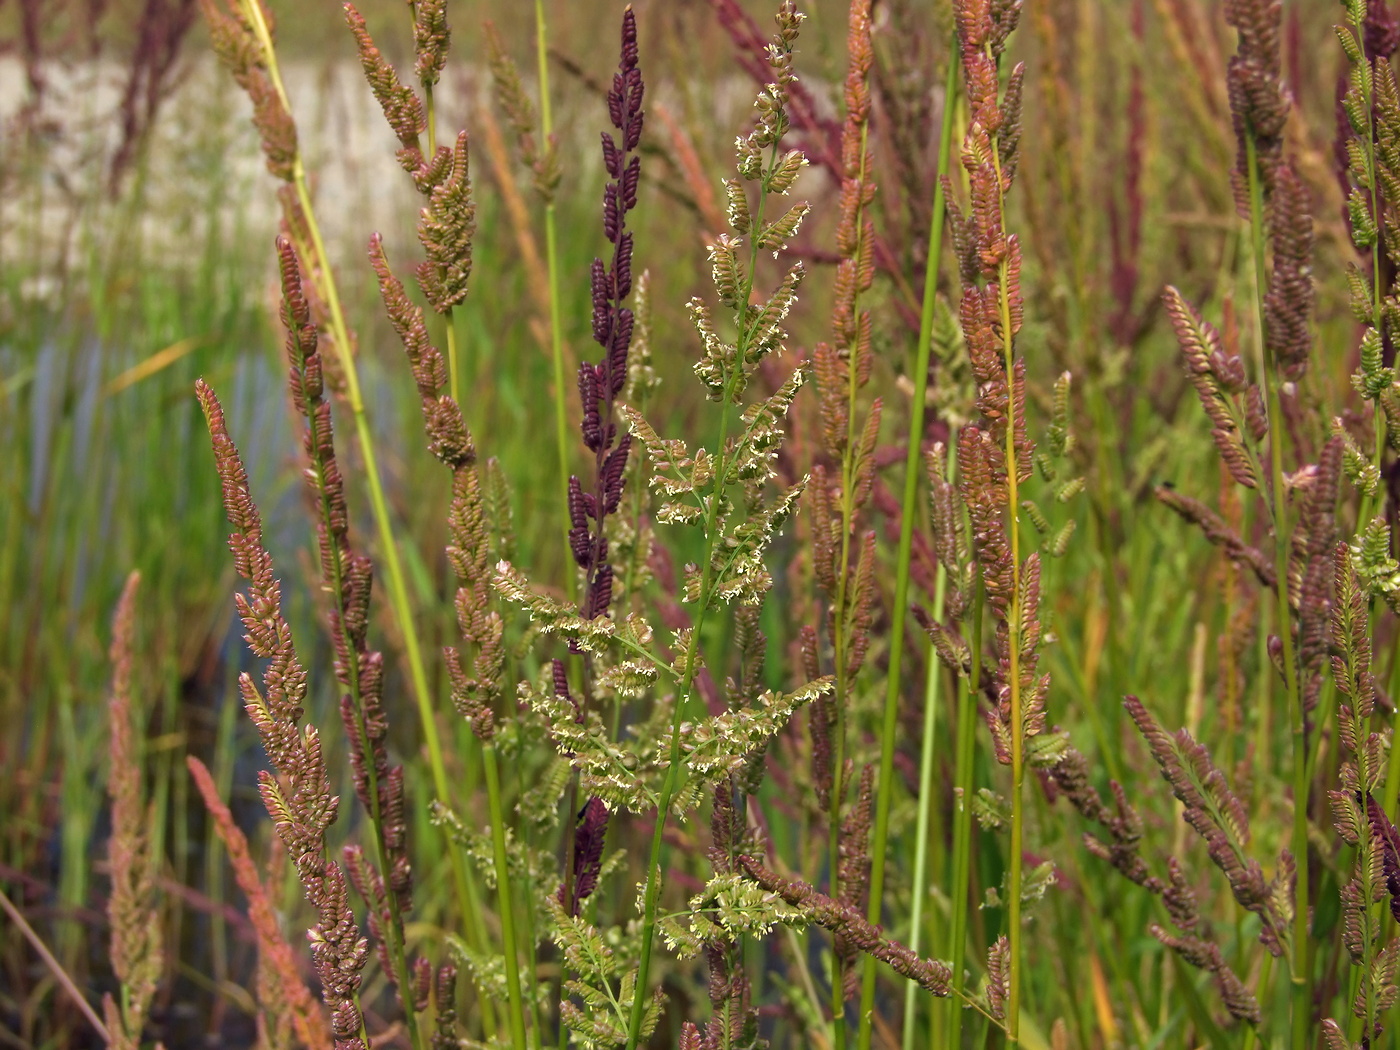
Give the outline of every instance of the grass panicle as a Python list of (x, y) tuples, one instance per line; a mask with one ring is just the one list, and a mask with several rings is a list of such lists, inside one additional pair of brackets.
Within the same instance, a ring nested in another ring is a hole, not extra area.
[(112, 801), (113, 833), (108, 846), (112, 886), (107, 912), (113, 935), (110, 950), (114, 973), (121, 983), (120, 999), (104, 996), (103, 1007), (110, 1046), (134, 1050), (141, 1045), (145, 1023), (163, 971), (163, 951), (148, 827), (152, 811), (142, 798), (142, 768), (133, 678), (135, 620), (140, 578), (134, 571), (128, 578), (115, 614), (111, 655), (114, 682), (108, 706), (111, 729), (111, 771), (107, 785)]
[(265, 807), (296, 868), (305, 896), (316, 912), (317, 924), (310, 933), (312, 956), (337, 1043), (363, 1049), (369, 1045), (359, 997), (368, 950), (350, 908), (347, 882), (343, 868), (327, 854), (326, 831), (338, 814), (338, 800), (331, 789), (319, 734), (314, 727), (299, 725), (306, 703), (309, 677), (294, 648), (290, 627), (282, 614), (281, 586), (274, 576), (271, 556), (262, 544), (263, 523), (249, 490), (247, 473), (227, 429), (222, 408), (212, 389), (201, 380), (195, 389), (209, 427), (228, 520), (233, 529), (229, 541), (236, 570), (250, 587), (235, 598), (250, 650), (269, 661), (261, 691), (249, 673), (241, 674), (238, 685), (245, 705), (275, 772), (260, 771), (259, 788)]

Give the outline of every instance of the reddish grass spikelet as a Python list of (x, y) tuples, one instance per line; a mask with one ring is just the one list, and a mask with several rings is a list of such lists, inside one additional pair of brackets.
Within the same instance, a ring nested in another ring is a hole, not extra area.
[[(1189, 378), (1195, 388), (1212, 427), (1212, 436), (1225, 466), (1238, 483), (1247, 488), (1258, 488), (1257, 470), (1243, 440), (1242, 417), (1252, 412), (1239, 404), (1239, 395), (1251, 388), (1246, 380), (1242, 359), (1236, 354), (1226, 352), (1216, 329), (1195, 310), (1174, 287), (1168, 286), (1163, 293), (1163, 299), (1186, 364)], [(1251, 404), (1259, 404), (1257, 391)]]
[(460, 1044), (457, 1028), (456, 1000), (457, 970), (455, 965), (448, 963), (439, 966), (434, 976), (433, 991), (436, 1014), (436, 1024), (431, 1043), (433, 1050), (457, 1050)]
[(1393, 916), (1400, 922), (1400, 834), (1375, 798), (1367, 791), (1365, 803), (1371, 834), (1378, 846), (1387, 890), (1390, 896), (1390, 909)]
[[(288, 182), (292, 180), (298, 147), (296, 126), (269, 73), (263, 46), (236, 0), (199, 0), (216, 54), (251, 100), (253, 107), (253, 123), (258, 132), (269, 171), (278, 178)], [(272, 18), (262, 0), (249, 0), (258, 7), (261, 18), (271, 30)]]
[(1311, 265), (1313, 238), (1312, 220), (1307, 188), (1291, 163), (1280, 163), (1277, 172), (1269, 219), (1273, 248), (1273, 269), (1264, 303), (1266, 345), (1286, 381), (1298, 381), (1306, 371), (1312, 341), (1310, 328), (1314, 298)]
[(596, 888), (601, 869), (608, 821), (607, 807), (599, 797), (590, 797), (578, 814), (574, 830), (573, 859), (573, 878), (561, 885), (556, 898), (570, 915), (577, 915), (582, 902), (588, 898)]
[(223, 801), (207, 767), (196, 757), (187, 755), (186, 764), (213, 822), (215, 831), (226, 850), (238, 885), (248, 902), (248, 913), (258, 945), (258, 993), (264, 1015), (260, 1023), (267, 1024), (284, 1033), (291, 1029), (309, 1050), (331, 1050), (331, 1038), (326, 1020), (303, 980), (290, 946), (283, 933), (267, 891), (252, 859), (246, 838)]
[(228, 432), (221, 407), (212, 389), (201, 379), (195, 387), (210, 433), (226, 511), (232, 530), (229, 541), (237, 572), (250, 584), (247, 592), (234, 596), (250, 650), (269, 661), (261, 692), (248, 673), (241, 674), (239, 684), (245, 707), (279, 776), (260, 770), (260, 793), (278, 834), (296, 864), (299, 879), (319, 921), (309, 933), (313, 960), (331, 1016), (337, 1050), (365, 1050), (365, 1030), (357, 999), (368, 950), (351, 913), (343, 870), (326, 855), (325, 831), (337, 815), (338, 799), (332, 793), (316, 728), (299, 726), (307, 698), (307, 677), (293, 646), (290, 628), (281, 611), (280, 585), (274, 576), (271, 556), (262, 545), (262, 520), (249, 492), (246, 470)]
[[(870, 838), (876, 767), (872, 764), (861, 767), (856, 800), (843, 818), (839, 840), (839, 876), (837, 880), (840, 901), (860, 914), (866, 910), (870, 871)], [(857, 946), (844, 932), (837, 932), (832, 949), (843, 959), (844, 997), (849, 1000), (855, 996), (859, 979), (858, 971), (852, 964), (860, 952)]]
[(432, 187), (427, 206), (421, 211), (418, 233), (427, 258), (416, 269), (419, 285), (426, 299), (436, 312), (444, 314), (465, 299), (472, 263), (472, 241), (476, 227), (475, 210), (469, 173), (468, 136), (463, 130), (457, 138), (447, 176)]
[(139, 1049), (147, 1015), (163, 969), (161, 929), (157, 908), (155, 878), (147, 830), (155, 812), (142, 801), (142, 765), (137, 741), (132, 692), (133, 638), (139, 574), (133, 571), (128, 577), (115, 612), (110, 658), (114, 670), (108, 713), (110, 731), (108, 792), (112, 801), (112, 834), (108, 847), (112, 887), (106, 910), (111, 927), (110, 955), (114, 973), (122, 985), (120, 1007), (110, 994), (103, 998), (103, 1012), (112, 1047), (124, 1050)]
[(1242, 567), (1250, 570), (1263, 587), (1272, 589), (1277, 581), (1273, 562), (1258, 548), (1248, 543), (1222, 518), (1202, 502), (1166, 486), (1159, 486), (1154, 492), (1155, 497), (1184, 519), (1198, 526), (1207, 540), (1221, 547), (1226, 556)]
[(421, 82), (427, 89), (439, 82), (450, 45), (450, 30), (446, 17), (447, 0), (418, 0), (414, 5), (415, 72)]
[(161, 108), (179, 84), (179, 59), (182, 45), (196, 17), (195, 0), (146, 0), (136, 21), (135, 30), (136, 41), (119, 108), (121, 126), (120, 144), (112, 155), (107, 175), (109, 192), (115, 196), (126, 173), (137, 159), (144, 145), (150, 141)]
[(489, 740), (494, 736), (493, 704), (499, 699), (505, 662), (504, 627), (499, 613), (491, 605), (490, 548), (481, 480), (476, 465), (476, 451), (458, 403), (443, 392), (448, 373), (441, 353), (428, 339), (422, 311), (410, 302), (401, 282), (391, 273), (378, 234), (371, 238), (369, 252), (387, 313), (405, 348), (419, 392), (430, 452), (453, 471), (452, 500), (448, 518), (451, 541), (446, 554), (460, 585), (453, 603), (464, 647), (444, 649), (455, 707), (480, 739)]
[[(1110, 864), (1131, 881), (1159, 897), (1178, 932), (1173, 934), (1157, 923), (1149, 924), (1148, 932), (1186, 962), (1211, 974), (1231, 1017), (1258, 1026), (1262, 1016), (1256, 1000), (1226, 960), (1224, 952), (1202, 925), (1194, 892), (1177, 857), (1167, 858), (1168, 880), (1153, 874), (1138, 850), (1144, 827), (1124, 788), (1116, 781), (1110, 782), (1115, 805), (1109, 809), (1089, 781), (1088, 762), (1080, 752), (1070, 746), (1050, 773), (1050, 778), (1080, 814), (1108, 832), (1108, 842), (1086, 832), (1083, 840), (1087, 850)], [(1289, 870), (1287, 853), (1280, 863), (1281, 875)]]
[[(353, 4), (346, 2), (344, 6), (346, 20), (354, 37), (365, 76), (391, 127), (405, 150), (420, 151), (420, 136), (428, 129), (422, 101), (411, 87), (402, 83), (393, 67), (384, 57), (370, 37), (365, 20)], [(438, 0), (436, 6), (440, 17), (442, 2)], [(425, 8), (432, 5), (420, 4), (418, 8)]]
[[(1260, 942), (1275, 956), (1282, 956), (1290, 934), (1293, 860), (1286, 850), (1281, 854), (1274, 885), (1267, 884), (1259, 863), (1244, 852), (1250, 837), (1247, 812), (1242, 801), (1229, 787), (1222, 772), (1213, 763), (1205, 748), (1184, 729), (1171, 736), (1160, 726), (1137, 698), (1129, 695), (1123, 704), (1146, 740), (1162, 775), (1184, 807), (1183, 818), (1206, 842), (1209, 856), (1225, 875), (1238, 903), (1261, 918)], [(1284, 893), (1274, 892), (1279, 887), (1286, 889)]]
[(1317, 705), (1322, 689), (1324, 668), (1328, 663), (1333, 579), (1332, 552), (1337, 541), (1336, 511), (1344, 445), (1340, 438), (1334, 436), (1322, 448), (1316, 468), (1307, 477), (1289, 568), (1290, 600), (1297, 610), (1298, 658), (1305, 711), (1312, 711)]
[(408, 979), (405, 971), (391, 962), (402, 959), (403, 934), (402, 917), (411, 907), (412, 876), (408, 853), (402, 767), (390, 767), (386, 743), (388, 723), (382, 700), (384, 680), (382, 653), (369, 650), (367, 639), (372, 573), (371, 560), (351, 547), (343, 479), (336, 458), (329, 403), (325, 398), (317, 336), (304, 295), (299, 262), (291, 242), (279, 237), (277, 247), (283, 292), (283, 316), (293, 404), (305, 423), (303, 446), (308, 462), (304, 474), (315, 515), (323, 586), (332, 599), (328, 615), (337, 679), (344, 691), (338, 707), (349, 739), (355, 792), (369, 815), (389, 885), (396, 898), (392, 910), (385, 899), (370, 914), (371, 931), (379, 941), (385, 970), (397, 986)]
[(1231, 174), (1237, 211), (1243, 219), (1250, 215), (1248, 179), (1248, 140), (1252, 137), (1266, 202), (1273, 196), (1283, 152), (1283, 130), (1293, 101), (1282, 74), (1280, 48), (1281, 0), (1225, 0), (1225, 20), (1239, 32), (1239, 46), (1227, 65), (1227, 89), (1237, 144), (1236, 164)]

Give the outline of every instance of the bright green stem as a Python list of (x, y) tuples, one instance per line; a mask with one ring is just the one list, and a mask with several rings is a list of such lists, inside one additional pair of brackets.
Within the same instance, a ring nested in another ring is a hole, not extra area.
[(966, 977), (963, 962), (966, 947), (971, 863), (972, 804), (978, 711), (982, 672), (982, 624), (984, 596), (980, 581), (974, 588), (970, 645), (973, 661), (970, 676), (962, 678), (957, 713), (952, 888), (952, 913), (947, 952), (950, 961), (953, 995), (949, 1004), (950, 1021), (948, 1047), (955, 1049), (960, 1048), (963, 1012), (959, 1002), (964, 994)]
[[(567, 402), (568, 392), (562, 334), (559, 276), (559, 259), (555, 204), (552, 197), (545, 202), (545, 241), (550, 321), (551, 353), (553, 368), (556, 447), (559, 470), (559, 482), (564, 506), (568, 501), (570, 469)], [(537, 74), (539, 82), (541, 131), (546, 149), (552, 130), (552, 113), (548, 75), (547, 24), (542, 0), (535, 0)], [(570, 563), (565, 570), (566, 591), (571, 602), (576, 601), (578, 586), (577, 576)], [(568, 550), (566, 521), (566, 541), (563, 549)]]
[[(1290, 1026), (1293, 1050), (1307, 1050), (1312, 999), (1309, 959), (1309, 928), (1308, 924), (1309, 886), (1307, 818), (1309, 789), (1305, 720), (1295, 658), (1287, 584), (1288, 576), (1289, 538), (1286, 530), (1282, 462), (1283, 438), (1277, 371), (1270, 360), (1262, 370), (1267, 400), (1271, 477), (1269, 496), (1275, 543), (1276, 613), (1291, 722), (1293, 809), (1292, 848), (1297, 865), (1295, 915), (1290, 976), (1292, 989)], [(1260, 359), (1268, 353), (1263, 304), (1266, 282), (1264, 236), (1263, 195), (1255, 140), (1252, 131), (1246, 137), (1252, 249), (1261, 340)]]
[[(910, 949), (917, 954), (921, 948), (924, 905), (928, 886), (929, 825), (931, 817), (934, 774), (937, 712), (940, 700), (941, 668), (936, 656), (930, 653), (925, 693), (924, 722), (921, 746), (920, 780), (909, 943)], [(913, 1050), (917, 1011), (918, 988), (912, 981), (906, 985), (902, 1039), (902, 1050)], [(944, 609), (946, 589), (946, 570), (940, 563), (936, 571), (933, 617), (941, 622)]]
[(501, 794), (496, 750), (492, 741), (482, 741), (483, 769), (487, 788), (499, 912), (505, 962), (505, 973), (509, 1003), (509, 1025), (513, 1050), (526, 1050), (527, 1046), (514, 913), (511, 899), (506, 840), (506, 816)]
[[(660, 795), (648, 862), (644, 896), (640, 956), (629, 1020), (626, 1050), (636, 1050), (641, 1034), (660, 889), (665, 825), (671, 804), (681, 780), (681, 724), (699, 666), (699, 646), (704, 621), (713, 596), (714, 580), (713, 562), (719, 509), (730, 461), (726, 453), (737, 380), (744, 378), (738, 365), (727, 379), (723, 393), (713, 489), (706, 514), (701, 583), (695, 621), (688, 643), (672, 721), (667, 772)], [(758, 253), (756, 237), (751, 245), (749, 265), (739, 303), (747, 304), (752, 293)], [(737, 361), (743, 361), (751, 335), (745, 323), (745, 308), (741, 305), (735, 314), (739, 332)], [(767, 195), (767, 177), (761, 181), (755, 226), (764, 213)], [(771, 151), (769, 173), (778, 157), (776, 144)]]
[[(350, 407), (364, 462), (364, 471), (386, 571), (391, 606), (401, 630), (410, 677), (426, 745), (436, 795), (446, 803), (453, 798), (447, 776), (424, 660), (377, 462), (372, 432), (367, 418), (346, 320), (321, 231), (312, 205), (303, 160), (299, 151), (293, 159), (293, 184), (322, 273), (321, 291), (329, 312), (331, 330), (345, 382), (345, 396)], [(281, 76), (271, 35), (258, 0), (243, 0), (243, 6), (262, 48), (268, 72), (286, 112), (292, 112)], [(450, 849), (458, 897), (464, 921), (471, 915), (465, 870), (457, 850)]]
[[(950, 51), (942, 116), (936, 186), (930, 226), (919, 335), (913, 373), (914, 384), (906, 460), (889, 661), (882, 729), (881, 763), (879, 772), (867, 918), (873, 923), (880, 924), (891, 803), (893, 795), (893, 765), (912, 553), (912, 543), (920, 472), (928, 374), (946, 202), (943, 184), (951, 153), (958, 65), (956, 49)], [(937, 701), (937, 676), (933, 676), (925, 711), (925, 726), (921, 765), (920, 813), (916, 851), (913, 945), (917, 948), (924, 895), (928, 813), (931, 797), (934, 712)], [(859, 1050), (870, 1050), (877, 962), (867, 955), (863, 974), (859, 1036)], [(906, 991), (904, 1047), (909, 1050), (915, 988), (911, 982)], [(945, 569), (939, 565), (935, 601), (935, 618), (941, 619)], [(955, 442), (950, 442), (949, 457), (952, 461)]]

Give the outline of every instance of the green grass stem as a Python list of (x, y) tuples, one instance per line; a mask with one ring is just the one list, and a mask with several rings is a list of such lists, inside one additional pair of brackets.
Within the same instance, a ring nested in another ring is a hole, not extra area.
[(513, 1050), (526, 1050), (525, 1017), (520, 979), (520, 965), (511, 892), (511, 876), (508, 863), (506, 839), (506, 813), (502, 800), (496, 751), (494, 743), (484, 742), (482, 749), (484, 778), (486, 782), (491, 820), (491, 833), (505, 966), (505, 975), (509, 1005), (508, 1021)]
[[(943, 178), (948, 172), (956, 105), (958, 63), (956, 47), (950, 48), (940, 131), (936, 186), (928, 239), (928, 251), (918, 338), (913, 369), (914, 390), (911, 407), (890, 640), (890, 651), (882, 729), (867, 919), (878, 925), (881, 916), (890, 809), (893, 795), (893, 766), (912, 555), (913, 528), (916, 521), (928, 376), (946, 204)], [(931, 673), (925, 707), (925, 724), (921, 755), (919, 818), (916, 846), (912, 940), (916, 952), (919, 939), (926, 882), (928, 812), (932, 795), (933, 749), (938, 676)], [(862, 981), (859, 1038), (860, 1050), (868, 1050), (871, 1040), (877, 962), (867, 955)], [(911, 982), (906, 988), (904, 1047), (909, 1050), (915, 988)], [(941, 621), (945, 567), (939, 564), (934, 616)], [(952, 462), (957, 441), (950, 437), (948, 456)]]
[[(563, 506), (568, 504), (570, 469), (567, 401), (570, 389), (567, 381), (562, 330), (559, 251), (555, 201), (552, 192), (544, 202), (545, 248), (548, 286), (551, 349), (553, 372), (555, 433), (559, 472), (558, 483)], [(549, 149), (553, 126), (548, 64), (547, 29), (543, 0), (535, 0), (536, 58), (540, 97), (540, 126), (544, 149)], [(565, 575), (566, 592), (571, 602), (578, 599), (578, 580), (572, 564), (566, 562)], [(568, 524), (565, 520), (564, 550), (568, 549)]]
[(974, 786), (977, 724), (982, 672), (982, 627), (984, 592), (980, 580), (974, 586), (970, 645), (972, 656), (971, 675), (960, 680), (956, 733), (954, 821), (952, 864), (952, 911), (947, 948), (952, 974), (953, 997), (948, 1002), (949, 1034), (948, 1047), (960, 1048), (963, 1012), (958, 1001), (964, 994), (967, 974), (963, 965), (966, 948), (971, 874), (972, 796)]
[(1290, 1033), (1292, 1050), (1308, 1048), (1312, 1005), (1311, 974), (1309, 964), (1309, 882), (1307, 813), (1309, 798), (1306, 721), (1298, 679), (1287, 584), (1291, 537), (1286, 529), (1282, 456), (1283, 430), (1279, 394), (1280, 377), (1272, 361), (1266, 361), (1267, 345), (1264, 297), (1267, 286), (1264, 238), (1263, 190), (1255, 139), (1252, 131), (1246, 135), (1251, 241), (1258, 313), (1260, 377), (1265, 386), (1269, 431), (1270, 467), (1269, 507), (1274, 537), (1276, 624), (1282, 647), (1282, 658), (1291, 725), (1293, 806), (1292, 849), (1297, 865), (1294, 930), (1289, 973), (1291, 989)]

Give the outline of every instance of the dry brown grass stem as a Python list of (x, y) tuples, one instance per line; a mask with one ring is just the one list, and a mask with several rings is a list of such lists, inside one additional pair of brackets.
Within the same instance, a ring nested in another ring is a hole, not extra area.
[(546, 351), (549, 343), (546, 325), (549, 312), (549, 292), (547, 275), (531, 225), (528, 208), (511, 167), (510, 154), (500, 127), (490, 107), (483, 105), (476, 110), (477, 122), (482, 130), (482, 140), (501, 199), (507, 213), (526, 276), (527, 287), (536, 310), (544, 320), (539, 327), (533, 318), (530, 326)]

